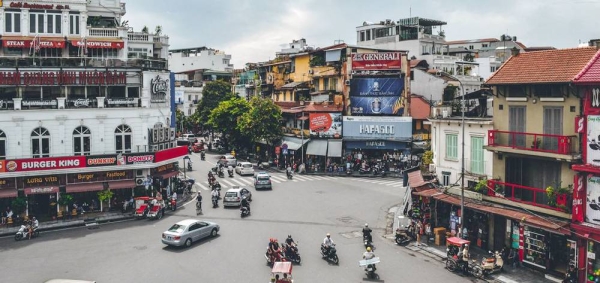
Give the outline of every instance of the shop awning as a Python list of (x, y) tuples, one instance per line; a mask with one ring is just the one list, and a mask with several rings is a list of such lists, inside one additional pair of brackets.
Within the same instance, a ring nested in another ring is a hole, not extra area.
[(112, 181), (108, 183), (109, 187), (110, 190), (119, 189), (129, 189), (134, 188), (136, 187), (135, 180), (123, 180), (119, 181)]
[(22, 36), (13, 37), (9, 36), (2, 36), (2, 47), (19, 48), (29, 48), (33, 46), (39, 45), (40, 48), (65, 48), (65, 40), (63, 37), (49, 38), (44, 38), (34, 39), (34, 37)]
[(93, 48), (116, 49), (120, 49), (124, 48), (124, 43), (122, 40), (114, 39), (88, 38), (90, 39), (83, 39), (71, 40), (71, 44), (76, 47), (81, 47), (85, 46), (88, 48)]
[(408, 175), (408, 185), (413, 188), (415, 188), (423, 186), (430, 183), (431, 182), (425, 182), (422, 175), (420, 170), (414, 170), (416, 171), (409, 172)]
[[(548, 217), (543, 218), (527, 213), (501, 207), (493, 206), (490, 204), (480, 204), (469, 201), (465, 201), (464, 206), (468, 208), (491, 214), (500, 215), (523, 223), (523, 224), (532, 226), (546, 230), (553, 233), (559, 233), (567, 235), (571, 234), (568, 222), (556, 219), (552, 219)], [(443, 202), (449, 203), (460, 207), (461, 202), (459, 198), (445, 194), (434, 195), (433, 198)]]
[(330, 140), (332, 139), (328, 140), (328, 152), (327, 156), (330, 157), (342, 157), (342, 140)]
[(1, 190), (0, 191), (0, 198), (10, 198), (17, 197), (18, 193), (16, 189), (3, 189)]
[(303, 140), (299, 138), (289, 137), (282, 137), (282, 145), (285, 144), (287, 144), (288, 149), (291, 150), (298, 150), (302, 145), (307, 143), (310, 142), (310, 139), (305, 139)]
[(425, 197), (430, 197), (443, 194), (444, 193), (436, 189), (424, 189), (426, 190), (417, 191), (413, 191), (412, 194)]
[(157, 177), (161, 177), (161, 178), (165, 179), (176, 176), (179, 174), (179, 171), (172, 171), (174, 172), (169, 172), (161, 174), (158, 174)]
[(328, 141), (326, 140), (312, 140), (308, 145), (306, 152), (307, 155), (325, 156), (327, 155), (327, 151)]
[(100, 191), (104, 189), (103, 182), (94, 182), (92, 183), (88, 183), (70, 184), (66, 186), (66, 192), (69, 193), (89, 192), (96, 191)]

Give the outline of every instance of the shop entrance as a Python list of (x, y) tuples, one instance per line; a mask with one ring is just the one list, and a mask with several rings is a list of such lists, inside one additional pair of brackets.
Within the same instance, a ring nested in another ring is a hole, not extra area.
[(507, 223), (506, 218), (503, 217), (499, 215), (494, 215), (494, 232), (493, 239), (494, 237), (493, 250), (495, 251), (499, 251), (506, 246), (506, 239), (505, 239), (507, 227)]
[(568, 243), (567, 238), (562, 235), (554, 234), (550, 234), (550, 245), (551, 249), (550, 254), (551, 259), (550, 262), (550, 269), (558, 273), (562, 274), (566, 273), (568, 266), (570, 256), (569, 251), (570, 251)]

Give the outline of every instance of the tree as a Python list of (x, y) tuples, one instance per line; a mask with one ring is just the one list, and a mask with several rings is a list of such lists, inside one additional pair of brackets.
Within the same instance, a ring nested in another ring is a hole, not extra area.
[(191, 120), (190, 118), (185, 116), (185, 114), (182, 110), (178, 109), (176, 111), (176, 129), (177, 129), (183, 133), (190, 129), (192, 125)]
[(143, 33), (147, 34), (149, 31), (148, 27), (146, 26), (145, 25), (142, 29), (142, 33)]
[(156, 26), (155, 31), (155, 36), (159, 36), (162, 35), (162, 27), (163, 26), (160, 25)]
[(282, 116), (280, 108), (274, 104), (272, 100), (256, 96), (251, 99), (250, 103), (251, 109), (243, 115), (238, 121), (238, 127), (244, 136), (248, 136), (253, 143), (264, 139), (269, 144), (276, 140), (281, 138), (282, 134), (281, 123)]
[(206, 83), (203, 89), (202, 94), (202, 99), (199, 101), (196, 112), (199, 114), (194, 117), (198, 120), (192, 121), (199, 125), (208, 126), (207, 123), (209, 119), (210, 114), (213, 109), (217, 108), (222, 101), (228, 100), (236, 96), (231, 91), (231, 84), (224, 81), (213, 81)]
[(224, 142), (226, 149), (231, 142), (238, 147), (244, 147), (247, 145), (244, 141), (248, 140), (237, 127), (239, 119), (246, 113), (250, 111), (250, 104), (244, 99), (240, 97), (232, 97), (231, 99), (222, 102), (215, 108), (211, 112), (207, 123), (210, 127), (218, 129), (224, 136)]

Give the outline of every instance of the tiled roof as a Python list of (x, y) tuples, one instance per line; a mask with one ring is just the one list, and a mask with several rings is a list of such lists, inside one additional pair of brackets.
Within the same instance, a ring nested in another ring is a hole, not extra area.
[(411, 95), (410, 106), (410, 113), (412, 118), (415, 119), (419, 120), (423, 120), (428, 118), (430, 114), (430, 106), (428, 102), (421, 96), (419, 95), (413, 94)]
[(593, 59), (589, 61), (587, 65), (576, 75), (574, 79), (575, 83), (600, 83), (600, 52), (597, 52)]
[(587, 47), (585, 48), (577, 48), (550, 50), (533, 52), (526, 52), (509, 58), (485, 83), (489, 85), (508, 84), (529, 84), (559, 82), (569, 82), (573, 81), (575, 77), (587, 64), (592, 59), (598, 50), (593, 47)]
[(311, 103), (304, 108), (304, 112), (341, 112), (343, 109), (341, 105), (327, 104), (329, 105), (317, 104)]
[(463, 40), (447, 41), (445, 43), (445, 45), (464, 44), (469, 43), (492, 42), (496, 42), (500, 41), (496, 38), (484, 38), (482, 39)]

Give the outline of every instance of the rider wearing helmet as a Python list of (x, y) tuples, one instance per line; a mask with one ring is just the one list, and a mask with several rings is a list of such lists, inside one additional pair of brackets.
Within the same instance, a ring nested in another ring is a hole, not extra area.
[(250, 205), (246, 197), (247, 196), (244, 196), (242, 197), (241, 206), (247, 208), (248, 212), (250, 212)]
[(291, 235), (288, 235), (287, 240), (286, 238), (286, 243), (291, 246), (296, 246), (296, 244), (293, 239)]
[(324, 248), (325, 254), (329, 254), (329, 253), (331, 246), (336, 245), (331, 237), (330, 233), (327, 233), (326, 236), (323, 241), (322, 247)]
[[(366, 250), (367, 251), (363, 253), (363, 259), (368, 260), (369, 260), (375, 257), (375, 255), (372, 251), (371, 247), (367, 247)], [(375, 264), (372, 264), (374, 270), (376, 270), (376, 268)], [(366, 271), (366, 268), (365, 269)]]
[(364, 226), (363, 230), (362, 228), (363, 237), (367, 237), (368, 241), (371, 242), (372, 242), (372, 236), (371, 234), (372, 230), (368, 227), (368, 223), (367, 222)]

